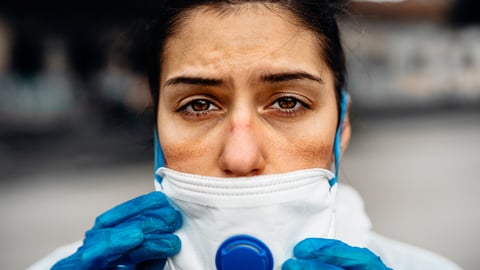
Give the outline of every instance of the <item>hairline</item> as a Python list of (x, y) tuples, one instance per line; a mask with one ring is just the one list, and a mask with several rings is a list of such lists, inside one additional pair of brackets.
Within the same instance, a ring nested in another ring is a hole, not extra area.
[(159, 77), (160, 79), (162, 73), (161, 66), (165, 56), (165, 50), (170, 39), (177, 33), (187, 24), (190, 17), (196, 13), (210, 13), (214, 15), (221, 16), (235, 15), (246, 10), (251, 10), (251, 8), (263, 8), (288, 21), (294, 25), (310, 32), (315, 37), (317, 49), (319, 50), (319, 58), (326, 66), (329, 70), (333, 72), (333, 67), (330, 67), (326, 60), (326, 45), (323, 34), (318, 32), (310, 26), (302, 21), (303, 20), (285, 4), (280, 2), (259, 1), (245, 2), (237, 2), (233, 1), (228, 3), (222, 2), (211, 2), (203, 3), (185, 10), (177, 14), (173, 19), (170, 29), (165, 35), (163, 45), (160, 49)]

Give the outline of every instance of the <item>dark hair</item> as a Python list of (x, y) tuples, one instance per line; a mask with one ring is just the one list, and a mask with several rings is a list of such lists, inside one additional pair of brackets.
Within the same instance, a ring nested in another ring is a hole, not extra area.
[(164, 45), (167, 38), (171, 36), (182, 22), (183, 16), (190, 11), (198, 7), (207, 7), (224, 12), (236, 5), (247, 3), (254, 3), (263, 4), (268, 7), (269, 5), (274, 4), (290, 12), (297, 20), (303, 26), (312, 31), (319, 37), (319, 42), (323, 51), (323, 55), (334, 76), (334, 81), (338, 104), (339, 100), (339, 94), (345, 84), (346, 68), (344, 52), (341, 43), (339, 30), (337, 22), (337, 17), (343, 10), (346, 1), (334, 0), (165, 0), (162, 5), (155, 18), (148, 23), (147, 27), (147, 31), (149, 35), (148, 74), (150, 89), (152, 95), (154, 107), (155, 117), (158, 110), (159, 84), (161, 60)]

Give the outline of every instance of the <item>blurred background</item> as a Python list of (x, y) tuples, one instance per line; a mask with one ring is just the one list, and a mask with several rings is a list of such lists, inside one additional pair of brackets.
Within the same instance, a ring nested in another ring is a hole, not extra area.
[[(135, 50), (131, 36), (138, 28), (137, 19), (139, 14), (155, 11), (153, 1), (139, 2), (134, 6), (112, 1), (72, 1), (64, 2), (16, 0), (0, 2), (0, 269), (23, 269), (61, 245), (82, 239), (84, 231), (91, 227), (97, 215), (119, 203), (153, 189), (152, 148), (152, 116), (146, 79), (143, 75), (141, 52)], [(354, 1), (341, 21), (349, 72), (349, 89), (354, 103), (352, 109), (353, 137), (341, 167), (341, 180), (357, 188), (364, 198), (375, 230), (389, 237), (429, 249), (451, 259), (465, 269), (477, 270), (480, 260), (475, 249), (480, 237), (480, 212), (476, 208), (479, 204), (480, 149), (480, 5), (474, 0), (409, 0), (405, 1)]]

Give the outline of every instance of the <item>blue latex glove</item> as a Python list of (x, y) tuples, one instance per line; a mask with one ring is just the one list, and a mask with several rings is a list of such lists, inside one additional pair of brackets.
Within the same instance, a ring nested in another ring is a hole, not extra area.
[(182, 226), (182, 215), (171, 206), (166, 196), (160, 192), (153, 192), (128, 201), (109, 210), (98, 217), (92, 229), (86, 232), (83, 244), (74, 254), (58, 262), (53, 266), (52, 270), (71, 269), (116, 269), (118, 265), (124, 265), (120, 269), (135, 269), (136, 264), (149, 265), (155, 265), (157, 269), (163, 269), (166, 259), (178, 253), (181, 247), (180, 239), (172, 233)]
[(369, 250), (365, 248), (352, 247), (341, 241), (337, 240), (318, 238), (307, 238), (296, 245), (294, 249), (294, 256), (297, 258), (287, 260), (282, 266), (282, 270), (362, 270), (385, 270), (390, 269), (383, 263), (381, 259)]

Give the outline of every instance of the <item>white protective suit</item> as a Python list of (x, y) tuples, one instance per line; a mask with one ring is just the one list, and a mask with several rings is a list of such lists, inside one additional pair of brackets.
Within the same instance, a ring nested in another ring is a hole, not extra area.
[[(461, 268), (452, 262), (440, 256), (420, 248), (395, 241), (381, 236), (375, 233), (371, 229), (371, 224), (369, 219), (365, 212), (363, 200), (357, 192), (351, 187), (347, 185), (338, 183), (336, 203), (336, 238), (354, 246), (366, 247), (382, 258), (383, 262), (388, 266), (396, 270), (423, 270), (430, 269), (453, 270), (460, 270)], [(81, 244), (81, 241), (58, 248), (46, 257), (26, 269), (29, 270), (45, 270), (50, 269), (57, 261), (74, 253)]]

